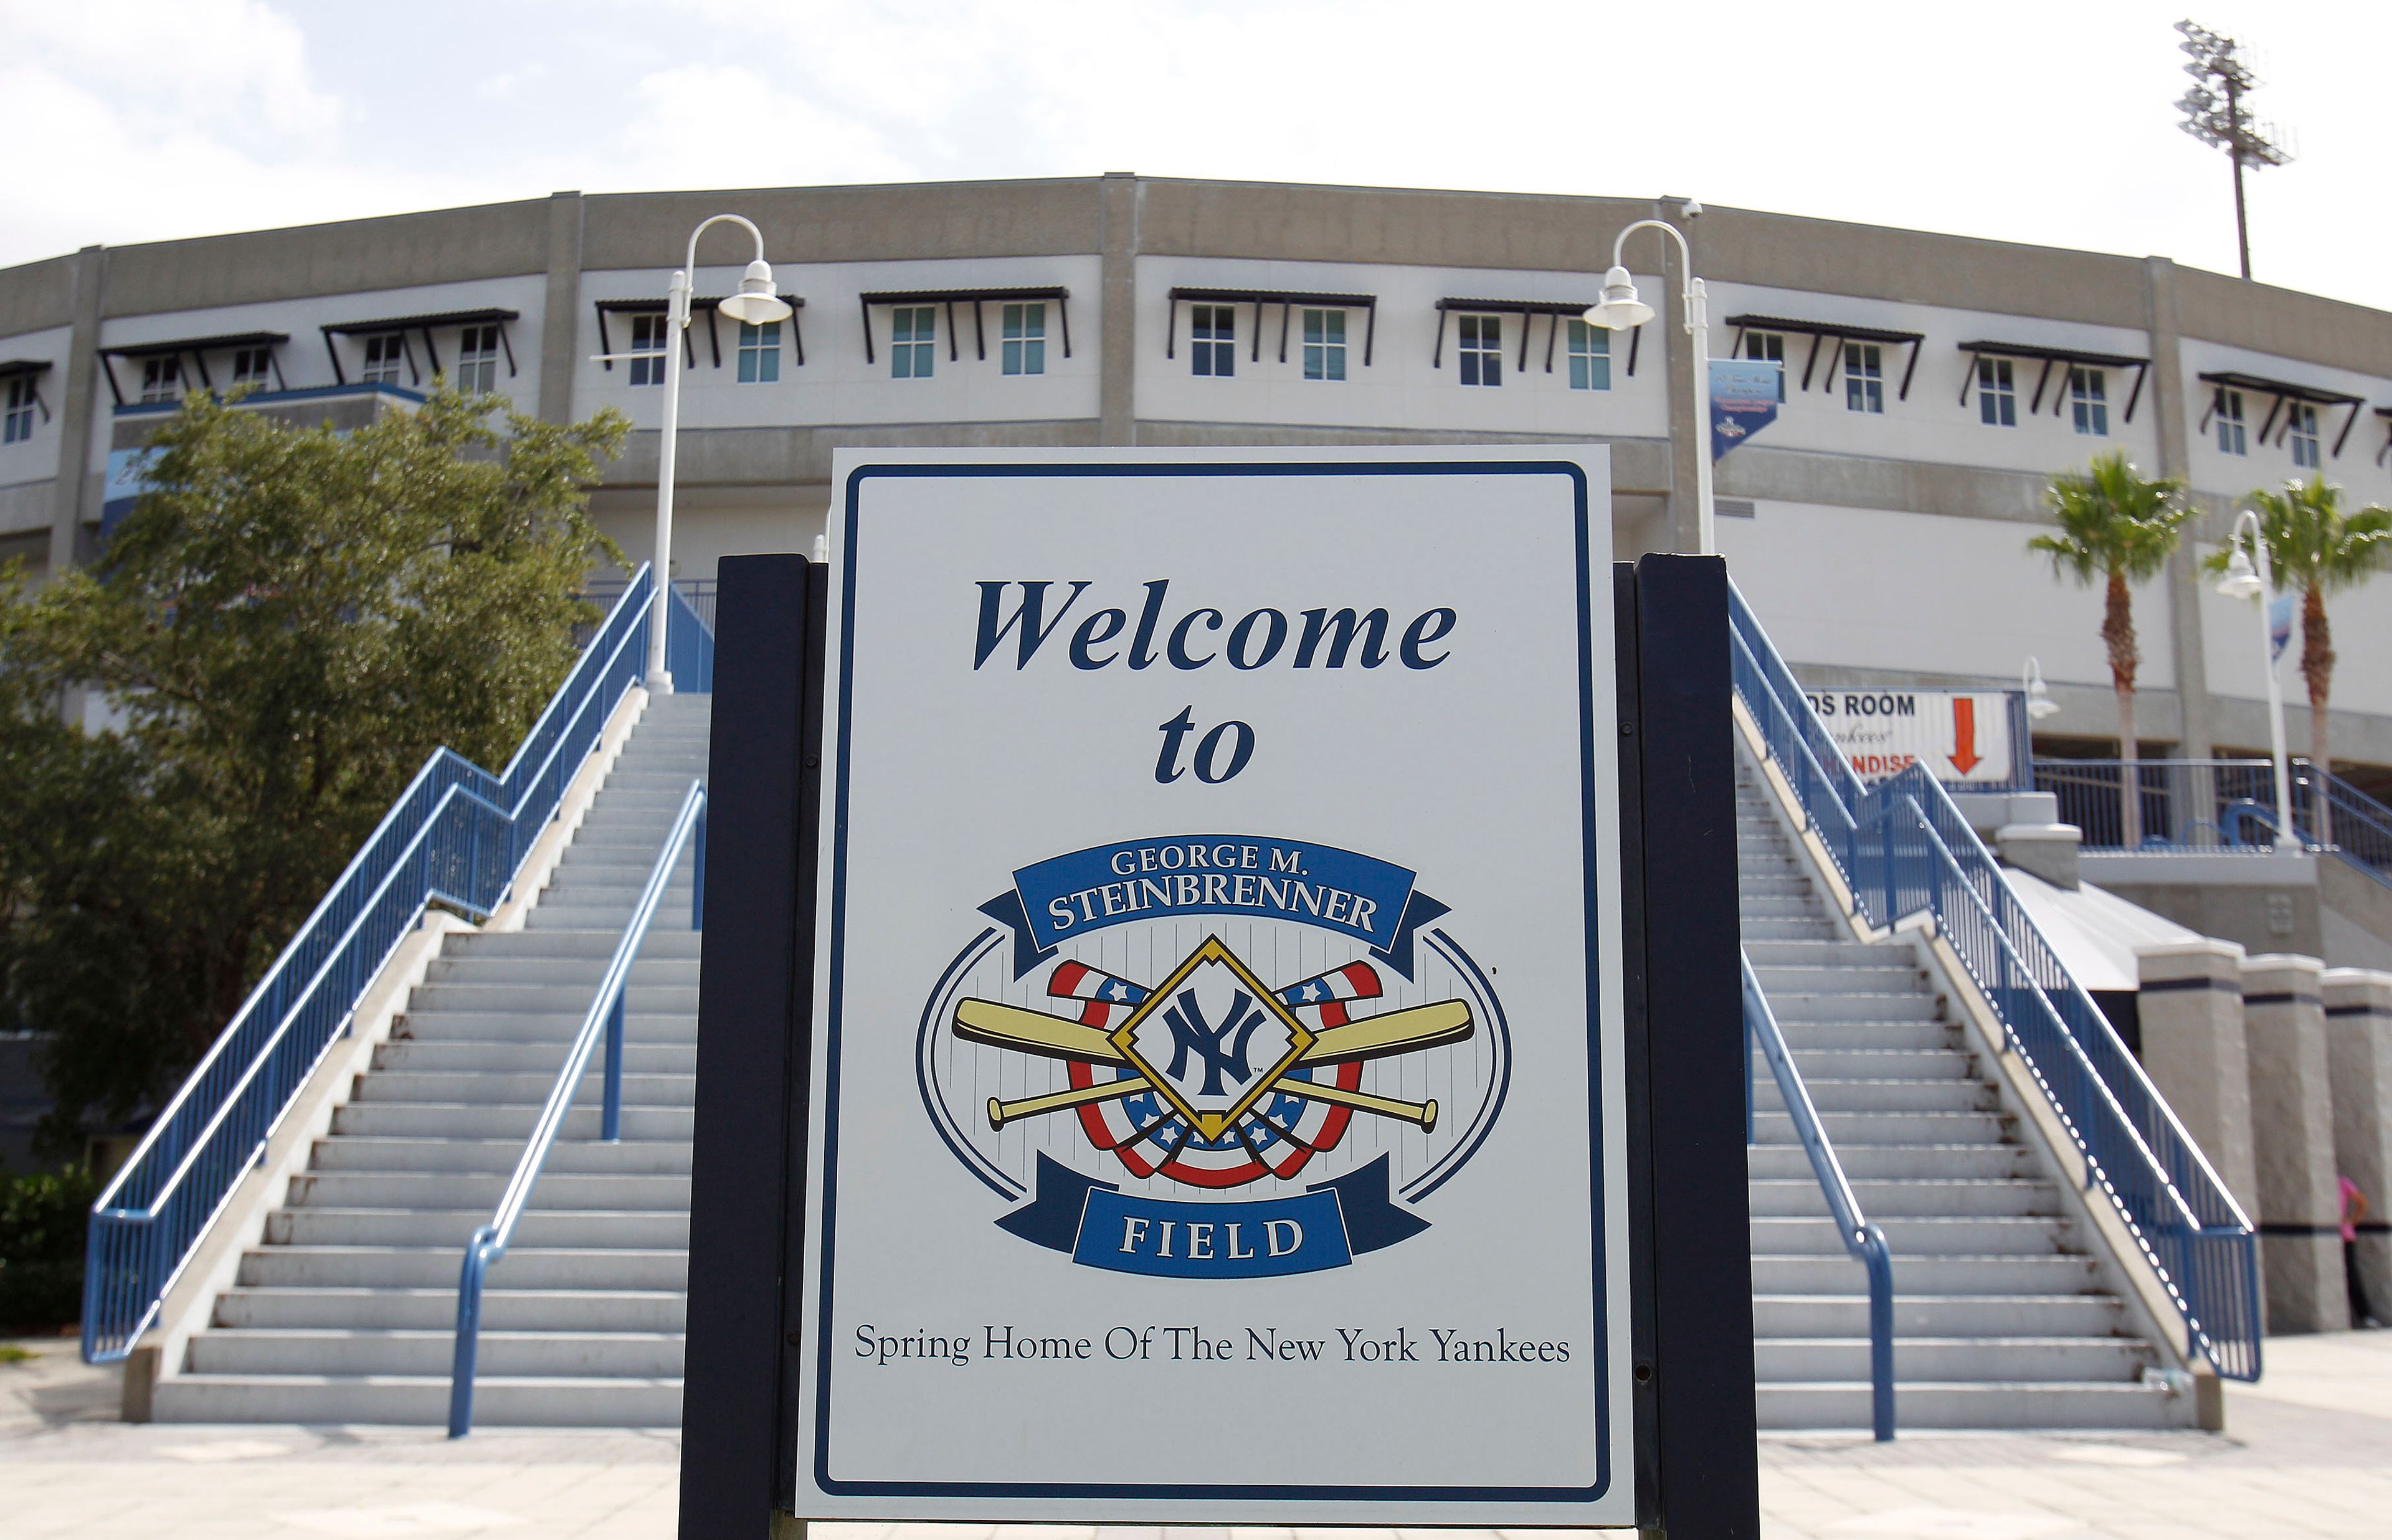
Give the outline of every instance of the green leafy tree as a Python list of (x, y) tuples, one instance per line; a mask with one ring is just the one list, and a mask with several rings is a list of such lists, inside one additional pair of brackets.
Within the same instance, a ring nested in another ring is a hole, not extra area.
[(147, 490), (95, 563), (33, 588), (20, 572), (0, 574), (0, 1017), (49, 1033), (41, 1066), (56, 1103), (46, 1143), (65, 1150), (87, 1113), (118, 1121), (162, 1096), (204, 1049), (428, 754), (441, 744), (494, 768), (510, 753), (572, 663), (574, 628), (592, 614), (576, 596), (596, 560), (621, 556), (587, 519), (585, 490), (629, 429), (611, 410), (569, 427), (506, 412), (501, 434), (495, 401), (440, 389), (420, 407), (351, 432), (295, 428), (200, 393), (154, 435)]
[(2143, 478), (2123, 451), (2095, 457), (2086, 472), (2056, 475), (2046, 488), (2046, 502), (2054, 529), (2029, 541), (2030, 550), (2048, 555), (2056, 573), (2087, 588), (2100, 583), (2104, 591), (2104, 616), (2100, 633), (2107, 650), (2119, 712), (2122, 829), (2127, 848), (2142, 844), (2135, 698), (2139, 653), (2132, 615), (2131, 586), (2158, 575), (2179, 542), (2182, 528), (2192, 513), (2180, 481)]
[[(2320, 477), (2290, 481), (2280, 490), (2251, 493), (2277, 591), (2299, 591), (2302, 634), (2301, 670), (2308, 688), (2311, 718), (2311, 763), (2330, 772), (2329, 703), (2335, 662), (2326, 605), (2326, 595), (2355, 586), (2392, 559), (2392, 510), (2378, 505), (2345, 513), (2340, 487)], [(2322, 843), (2331, 843), (2330, 809), (2320, 796), (2311, 808), (2315, 835)], [(2231, 545), (2213, 554), (2207, 563), (2213, 571), (2224, 572), (2234, 549)]]

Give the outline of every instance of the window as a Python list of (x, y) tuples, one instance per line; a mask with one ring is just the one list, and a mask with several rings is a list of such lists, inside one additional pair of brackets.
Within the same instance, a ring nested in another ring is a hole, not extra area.
[(399, 383), (405, 357), (404, 336), (399, 333), (388, 333), (366, 338), (362, 380), (369, 383)]
[(633, 315), (630, 353), (653, 356), (634, 357), (630, 361), (630, 384), (633, 386), (658, 386), (664, 384), (667, 364), (665, 354), (669, 330), (669, 317), (665, 313)]
[(1344, 381), (1346, 377), (1346, 311), (1338, 310), (1306, 309), (1304, 313), (1304, 378), (1308, 381)]
[(1777, 385), (1778, 398), (1781, 402), (1785, 399), (1785, 337), (1780, 333), (1751, 332), (1745, 337), (1744, 356), (1748, 360), (1774, 362), (1779, 366)]
[(2294, 403), (2289, 408), (2288, 435), (2294, 464), (2298, 468), (2316, 469), (2321, 465), (2321, 457), (2317, 408), (2309, 403)]
[(1046, 305), (1042, 303), (1007, 304), (1002, 308), (1002, 372), (1006, 375), (1039, 375), (1044, 373)]
[(1191, 371), (1196, 376), (1227, 377), (1234, 374), (1235, 333), (1235, 305), (1191, 305)]
[(499, 329), (495, 324), (463, 327), (461, 336), (456, 380), (457, 389), (469, 394), (488, 393), (495, 390), (499, 350)]
[(12, 444), (29, 440), (32, 433), (36, 407), (35, 382), (29, 377), (18, 377), (7, 382), (4, 415), (0, 415), (0, 444)]
[(172, 356), (148, 357), (143, 364), (143, 375), (139, 399), (143, 403), (171, 402), (178, 398), (181, 392), (179, 357)]
[(2072, 366), (2070, 372), (2070, 389), (2074, 430), (2078, 434), (2107, 437), (2108, 430), (2104, 370)]
[(1878, 344), (1847, 343), (1844, 350), (1848, 411), (1882, 414), (1884, 410), (1881, 349)]
[(1977, 362), (1977, 377), (1982, 423), (2012, 428), (2017, 425), (2017, 402), (2013, 365), (2010, 360), (1981, 357)]
[(270, 388), (270, 349), (264, 347), (236, 349), (233, 355), (231, 384), (235, 387), (253, 386), (260, 389)]
[(1609, 345), (1610, 332), (1604, 328), (1592, 326), (1581, 319), (1570, 319), (1567, 324), (1569, 365), (1569, 389), (1578, 390), (1606, 391), (1611, 388)]
[(1462, 316), (1458, 319), (1461, 382), (1463, 385), (1501, 386), (1501, 318), (1497, 317)]
[(2222, 453), (2237, 456), (2246, 456), (2248, 452), (2245, 427), (2244, 403), (2242, 392), (2222, 390), (2217, 393), (2215, 416), (2217, 433), (2217, 446)]
[(759, 324), (741, 323), (739, 329), (736, 381), (741, 383), (769, 383), (778, 382), (780, 358), (780, 321)]
[(896, 306), (892, 312), (892, 378), (930, 378), (933, 374), (936, 311), (934, 306)]

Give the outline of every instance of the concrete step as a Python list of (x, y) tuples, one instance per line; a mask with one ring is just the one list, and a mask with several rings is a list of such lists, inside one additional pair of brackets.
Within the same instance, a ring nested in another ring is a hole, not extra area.
[[(1891, 1215), (1881, 1219), (1873, 1213), (1869, 1216), (1884, 1232), (1900, 1277), (1902, 1268), (1913, 1258), (2030, 1256), (2057, 1254), (2065, 1250), (2065, 1226), (2057, 1217), (1989, 1215), (1958, 1217)], [(1824, 1212), (1817, 1218), (1754, 1216), (1748, 1223), (1754, 1257), (1800, 1255), (1847, 1256), (1842, 1236)]]
[[(290, 1179), (285, 1204), (292, 1207), (368, 1210), (427, 1210), (495, 1207), (509, 1183), (512, 1168), (508, 1172), (347, 1171), (304, 1172)], [(687, 1212), (691, 1180), (686, 1175), (594, 1173), (543, 1170), (533, 1190), (532, 1203), (540, 1209), (597, 1211)]]
[(1906, 961), (1886, 956), (1883, 949), (1867, 948), (1878, 960), (1826, 962), (1792, 965), (1754, 960), (1755, 974), (1774, 1005), (1778, 993), (1798, 994), (1856, 992), (1889, 995), (1923, 990), (1925, 973)]
[[(1814, 1105), (1820, 1114), (1954, 1111), (1995, 1111), (1999, 1104), (1994, 1089), (1979, 1081), (1866, 1080), (1805, 1076), (1803, 1081)], [(1757, 1112), (1783, 1107), (1774, 1077), (1758, 1075), (1752, 1100)]]
[[(476, 956), (436, 959), (427, 968), (426, 984), (567, 985), (589, 992), (603, 979), (613, 949), (607, 954), (586, 957)], [(631, 987), (674, 985), (695, 987), (699, 981), (699, 959), (647, 957), (644, 945), (633, 961), (630, 980)], [(661, 926), (652, 926), (650, 935), (674, 934)], [(694, 935), (682, 928), (678, 934)]]
[(1774, 941), (1747, 939), (1745, 950), (1758, 970), (1771, 966), (1833, 967), (1852, 964), (1916, 969), (1907, 948), (1857, 941), (1842, 937), (1825, 941)]
[[(2132, 1382), (2157, 1359), (2146, 1343), (2126, 1337), (1897, 1337), (1894, 1346), (1895, 1378), (1937, 1381), (2072, 1382)], [(1866, 1380), (1870, 1375), (1869, 1339), (1862, 1335), (1849, 1338), (1759, 1339), (1756, 1342), (1756, 1379), (1763, 1384), (1800, 1381)]]
[[(1917, 1146), (2000, 1143), (2009, 1130), (2007, 1116), (1996, 1111), (1848, 1111), (1821, 1107), (1820, 1116), (1823, 1130), (1839, 1155), (1854, 1146)], [(1799, 1143), (1788, 1115), (1779, 1108), (1773, 1083), (1763, 1075), (1755, 1088), (1769, 1090), (1767, 1102), (1756, 1101), (1754, 1129), (1756, 1140), (1782, 1145)]]
[[(2137, 1383), (2091, 1383), (1896, 1382), (1897, 1425), (1904, 1430), (2156, 1430), (2193, 1426), (2196, 1414), (2190, 1398)], [(1758, 1391), (1759, 1426), (1773, 1430), (1865, 1429), (1870, 1426), (1872, 1390), (1866, 1378), (1856, 1381), (1765, 1385)]]
[[(202, 1331), (189, 1340), (188, 1363), (189, 1372), (225, 1375), (447, 1376), (455, 1348), (453, 1320), (447, 1329), (326, 1328), (266, 1328)], [(679, 1333), (579, 1332), (565, 1330), (493, 1330), (487, 1326), (479, 1333), (477, 1391), (481, 1376), (673, 1378), (682, 1373), (684, 1342)]]
[(1738, 904), (1740, 915), (1747, 918), (1796, 918), (1809, 916), (1822, 912), (1820, 901), (1813, 895), (1789, 895), (1750, 894), (1739, 892)]
[[(398, 1041), (376, 1047), (372, 1056), (373, 1070), (545, 1073), (552, 1078), (562, 1068), (570, 1040), (561, 1039), (553, 1042)], [(627, 1029), (624, 1061), (627, 1073), (690, 1075), (696, 1071), (695, 1042), (643, 1042), (630, 1037)], [(594, 1072), (604, 1066), (605, 1051), (603, 1041), (592, 1052), (589, 1068)]]
[(1780, 1021), (1781, 1031), (1797, 1054), (1848, 1049), (1960, 1049), (1964, 1040), (1956, 1025), (1933, 1019), (1906, 1021)]
[[(1904, 1270), (1897, 1264), (1894, 1324), (1896, 1337), (2107, 1337), (2121, 1330), (2125, 1309), (2115, 1299), (2099, 1294), (2038, 1296), (1922, 1295), (1903, 1293)], [(1825, 1338), (1866, 1339), (1869, 1328), (1869, 1301), (1864, 1291), (1835, 1295), (1755, 1294), (1756, 1336), (1768, 1339)]]
[[(264, 1235), (267, 1246), (426, 1248), (452, 1248), (459, 1256), (464, 1244), (490, 1216), (490, 1208), (387, 1210), (305, 1207), (269, 1213)], [(688, 1213), (543, 1210), (535, 1193), (535, 1204), (518, 1222), (510, 1251), (542, 1249), (686, 1249), (689, 1226)], [(1759, 1223), (1795, 1224), (1798, 1221)]]
[[(593, 988), (564, 984), (427, 984), (413, 990), (409, 1003), (409, 1011), (481, 1011), (586, 1012), (593, 998)], [(631, 1013), (696, 1013), (699, 988), (696, 984), (654, 986), (632, 983), (625, 990), (626, 1010)]]
[[(384, 1070), (359, 1077), (353, 1105), (404, 1102), (536, 1107), (545, 1103), (555, 1082), (556, 1072), (475, 1072), (457, 1073)], [(622, 1097), (624, 1106), (687, 1108), (695, 1106), (695, 1074), (632, 1073), (623, 1076)], [(575, 1094), (577, 1101), (595, 1103), (604, 1097), (600, 1055), (593, 1054)]]
[(1814, 1080), (1951, 1080), (1974, 1078), (1973, 1065), (1970, 1055), (1955, 1047), (1829, 1047), (1792, 1044), (1794, 1064), (1806, 1084)]
[[(569, 931), (456, 932), (446, 938), (441, 960), (535, 959), (568, 959), (592, 961), (602, 966), (611, 957), (619, 939), (619, 927), (613, 930)], [(660, 925), (651, 928), (639, 955), (643, 964), (665, 960), (696, 960), (702, 955), (703, 933)]]
[[(1850, 1180), (1854, 1196), (1866, 1218), (1882, 1224), (1898, 1218), (2056, 1217), (2060, 1211), (2056, 1189), (2046, 1182), (2030, 1179), (1925, 1179), (1907, 1177), (1897, 1180)], [(1810, 1217), (1826, 1213), (1824, 1195), (1814, 1178), (1760, 1179), (1749, 1182), (1750, 1210), (1754, 1215)]]
[(1782, 1024), (1807, 1021), (1903, 1021), (1935, 1019), (1939, 1015), (1936, 997), (1914, 989), (1880, 993), (1848, 989), (1830, 992), (1771, 991), (1763, 988), (1773, 1015)]
[[(1838, 1162), (1850, 1181), (1975, 1180), (2028, 1179), (2038, 1174), (2026, 1150), (2015, 1145), (1988, 1143), (1953, 1145), (1845, 1145), (1834, 1148)], [(1806, 1152), (1798, 1143), (1759, 1143), (1748, 1147), (1748, 1171), (1754, 1182), (1768, 1180), (1814, 1181)]]
[[(1897, 1297), (1905, 1294), (2008, 1298), (2066, 1294), (2098, 1295), (2099, 1275), (2089, 1257), (2056, 1251), (2002, 1256), (1969, 1255), (1941, 1256), (1896, 1249), (1892, 1251)], [(1842, 1251), (1839, 1244), (1834, 1251), (1797, 1255), (1757, 1252), (1751, 1262), (1756, 1295), (1849, 1295), (1866, 1287), (1865, 1266)]]
[[(457, 1310), (455, 1288), (233, 1288), (218, 1298), (213, 1325), (227, 1329), (330, 1329), (453, 1331)], [(685, 1327), (687, 1295), (670, 1290), (527, 1289), (486, 1288), (481, 1307), (484, 1330), (681, 1333)]]
[[(160, 1421), (440, 1426), (447, 1422), (451, 1380), (445, 1370), (435, 1376), (182, 1375), (161, 1379), (152, 1406)], [(474, 1407), (475, 1426), (671, 1428), (681, 1424), (682, 1386), (678, 1378), (649, 1380), (557, 1377), (533, 1378), (490, 1376), (477, 1380)]]
[[(312, 1289), (324, 1288), (453, 1289), (459, 1281), (462, 1242), (470, 1228), (452, 1244), (438, 1246), (269, 1246), (245, 1251), (237, 1273), (239, 1285), (249, 1288)], [(516, 1245), (488, 1273), (489, 1288), (629, 1291), (685, 1291), (687, 1285), (687, 1253), (682, 1249), (530, 1247)]]
[[(506, 1105), (453, 1103), (353, 1102), (335, 1110), (331, 1130), (334, 1135), (429, 1138), (511, 1139), (519, 1149), (531, 1132), (540, 1108), (533, 1104)], [(621, 1133), (626, 1142), (656, 1140), (689, 1144), (695, 1114), (690, 1106), (653, 1107), (627, 1104), (622, 1110)], [(587, 1099), (566, 1114), (558, 1139), (596, 1142), (600, 1132), (602, 1110)]]
[[(558, 1051), (552, 1063), (561, 1065), (563, 1048), (573, 1041), (586, 1019), (587, 1003), (580, 1010), (529, 1012), (410, 1010), (394, 1024), (392, 1041), (426, 1042), (455, 1042), (553, 1043)], [(695, 1044), (697, 1033), (696, 1013), (626, 1013), (625, 1036), (631, 1042)]]
[(1823, 917), (1811, 919), (1780, 917), (1759, 918), (1743, 915), (1740, 919), (1740, 933), (1748, 946), (1755, 941), (1826, 941), (1837, 938), (1840, 933), (1838, 924)]
[[(321, 1139), (315, 1145), (310, 1164), (314, 1171), (474, 1171), (503, 1174), (513, 1172), (525, 1148), (524, 1140), (457, 1138), (382, 1138), (351, 1136)], [(543, 1170), (547, 1175), (577, 1174), (688, 1176), (693, 1147), (687, 1143), (625, 1141), (614, 1142), (561, 1138), (551, 1145)]]

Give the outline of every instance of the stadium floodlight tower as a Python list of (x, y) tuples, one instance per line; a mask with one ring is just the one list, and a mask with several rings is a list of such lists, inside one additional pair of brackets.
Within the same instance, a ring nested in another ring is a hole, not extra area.
[[(754, 239), (755, 256), (746, 266), (736, 292), (717, 301), (717, 312), (741, 323), (760, 327), (789, 317), (795, 307), (779, 296), (771, 267), (764, 259), (762, 234), (752, 221), (734, 214), (720, 214), (704, 220), (691, 232), (684, 266), (672, 274), (669, 286), (659, 451), (656, 542), (651, 567), (655, 584), (645, 684), (652, 693), (671, 693), (672, 684), (666, 662), (671, 598), (670, 567), (679, 403), (684, 334), (692, 317), (692, 287), (698, 237), (714, 224), (726, 222), (744, 226)], [(602, 361), (627, 358), (634, 355), (597, 355)]]
[(2198, 84), (2177, 104), (2186, 116), (2180, 127), (2205, 144), (2227, 150), (2232, 162), (2241, 276), (2247, 281), (2252, 276), (2243, 179), (2243, 166), (2281, 166), (2292, 161), (2293, 153), (2280, 142), (2286, 136), (2278, 125), (2256, 121), (2245, 104), (2245, 97), (2261, 84), (2250, 67), (2243, 46), (2235, 40), (2208, 31), (2187, 19), (2175, 24), (2185, 39), (2179, 47), (2193, 58), (2184, 69)]

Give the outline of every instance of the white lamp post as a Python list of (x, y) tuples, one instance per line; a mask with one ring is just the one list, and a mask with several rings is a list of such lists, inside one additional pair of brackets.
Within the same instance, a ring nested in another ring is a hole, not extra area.
[(2025, 697), (2025, 710), (2031, 720), (2039, 721), (2058, 713), (2061, 707), (2051, 697), (2037, 657), (2030, 656), (2026, 661), (2022, 672), (2022, 687)]
[(1681, 231), (1658, 219), (1643, 219), (1626, 226), (1616, 238), (1612, 265), (1606, 277), (1602, 301), (1583, 313), (1584, 321), (1612, 331), (1631, 330), (1653, 318), (1654, 309), (1641, 302), (1628, 269), (1620, 262), (1626, 237), (1646, 226), (1666, 232), (1679, 245), (1687, 276), (1684, 296), (1684, 330), (1692, 339), (1696, 443), (1697, 544), (1699, 554), (1716, 553), (1712, 459), (1709, 441), (1711, 410), (1709, 367), (1707, 293), (1704, 280), (1693, 275), (1691, 251)]
[[(2288, 762), (2282, 692), (2276, 666), (2271, 625), (2266, 597), (2273, 586), (2271, 563), (2256, 511), (2245, 509), (2239, 515), (2230, 538), (2232, 549), (2227, 574), (2216, 587), (2226, 598), (2257, 600), (2258, 635), (2268, 705), (2277, 824), (2276, 842), (2281, 848), (2296, 845), (2290, 811)], [(2247, 550), (2242, 543), (2246, 524), (2251, 534)], [(2252, 553), (2257, 553), (2256, 569)]]
[(672, 682), (665, 662), (670, 600), (670, 562), (679, 397), (683, 335), (691, 320), (692, 284), (698, 237), (715, 223), (730, 222), (744, 226), (755, 239), (756, 256), (747, 266), (737, 292), (722, 300), (717, 309), (738, 322), (760, 326), (782, 320), (793, 314), (793, 306), (778, 297), (771, 268), (764, 259), (761, 231), (745, 216), (726, 214), (710, 216), (692, 230), (685, 265), (670, 277), (666, 336), (664, 396), (660, 432), (656, 526), (652, 569), (656, 585), (645, 685), (654, 693), (671, 693)]

